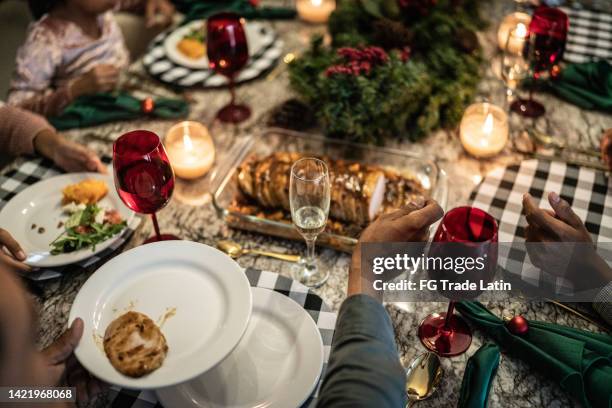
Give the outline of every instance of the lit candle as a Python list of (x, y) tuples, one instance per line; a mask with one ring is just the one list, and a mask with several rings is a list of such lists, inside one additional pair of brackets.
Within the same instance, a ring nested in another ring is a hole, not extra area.
[(173, 126), (168, 132), (165, 139), (165, 146), (172, 166), (177, 176), (186, 179), (194, 179), (202, 176), (207, 173), (213, 164), (215, 156), (215, 150), (213, 142), (207, 128), (198, 122), (188, 121), (184, 121)]
[(487, 103), (476, 103), (468, 107), (463, 116), (460, 126), (460, 137), (462, 145), (469, 154), (479, 158), (486, 158), (494, 156), (503, 150), (507, 142), (509, 133), (508, 118), (506, 113), (500, 108), (494, 105)]
[(335, 9), (335, 0), (297, 0), (296, 5), (297, 11), (301, 19), (307, 22), (314, 23), (324, 23), (328, 21), (330, 15)]
[[(515, 12), (505, 17), (502, 21), (499, 28), (497, 36), (498, 38), (498, 45), (501, 50), (506, 50), (506, 44), (508, 44), (508, 51), (515, 53), (522, 51), (528, 32), (528, 27), (531, 20), (531, 16), (525, 13), (519, 12)], [(515, 30), (515, 36), (509, 38), (510, 31)]]

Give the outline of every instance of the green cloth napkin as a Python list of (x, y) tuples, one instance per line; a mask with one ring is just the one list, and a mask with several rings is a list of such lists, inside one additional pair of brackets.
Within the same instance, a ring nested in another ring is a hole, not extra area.
[(568, 64), (561, 72), (560, 76), (554, 79), (546, 80), (544, 86), (561, 98), (584, 109), (595, 110), (601, 110), (607, 112), (612, 112), (612, 65), (604, 60), (599, 60), (601, 61), (576, 64)]
[[(80, 97), (67, 106), (59, 116), (49, 118), (49, 122), (58, 130), (64, 130), (92, 126), (115, 121), (135, 119), (146, 115), (142, 110), (142, 101), (126, 93), (113, 94), (107, 93), (99, 93)], [(181, 100), (162, 98), (154, 99), (154, 110), (149, 115), (166, 119), (185, 117), (189, 112), (189, 106), (185, 101)]]
[(198, 19), (205, 19), (214, 14), (225, 11), (229, 11), (234, 12), (248, 19), (293, 19), (296, 15), (296, 10), (292, 8), (274, 7), (255, 7), (249, 0), (174, 0), (173, 2), (179, 11), (186, 15), (184, 22), (187, 22)]
[(473, 324), (491, 337), (509, 353), (527, 362), (530, 366), (556, 382), (585, 407), (612, 407), (612, 336), (590, 332), (538, 321), (529, 321), (529, 331), (521, 336), (512, 334), (506, 327), (503, 321), (489, 311), (479, 302), (462, 301), (456, 304), (456, 309)]
[(493, 343), (487, 343), (480, 347), (468, 360), (464, 373), (458, 404), (458, 408), (484, 408), (487, 406), (488, 396), (500, 362), (500, 351), (498, 346)]

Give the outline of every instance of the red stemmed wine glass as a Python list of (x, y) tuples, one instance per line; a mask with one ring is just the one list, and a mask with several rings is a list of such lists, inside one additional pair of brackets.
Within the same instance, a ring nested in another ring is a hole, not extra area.
[[(475, 259), (483, 256), (487, 259), (486, 266), (480, 277), (491, 277), (494, 273), (497, 262), (498, 225), (494, 218), (484, 211), (477, 208), (465, 206), (453, 209), (445, 214), (435, 234), (429, 256), (438, 256), (443, 258), (454, 255), (468, 256)], [(418, 336), (425, 347), (439, 355), (445, 357), (455, 356), (465, 352), (471, 344), (472, 336), (469, 326), (461, 316), (454, 314), (455, 301), (451, 300), (446, 313), (434, 313), (426, 317), (421, 323), (418, 329)], [(455, 281), (460, 276), (451, 271), (441, 271), (447, 274), (444, 278), (449, 278), (448, 274), (454, 275)]]
[(113, 144), (113, 163), (115, 187), (122, 201), (133, 211), (144, 214), (151, 214), (156, 235), (148, 239), (145, 243), (169, 240), (178, 240), (179, 238), (170, 234), (161, 234), (155, 213), (166, 206), (170, 199), (174, 188), (174, 173), (160, 138), (155, 133), (145, 130), (134, 130), (123, 135)]
[[(540, 5), (536, 10), (529, 25), (527, 41), (524, 48), (524, 56), (530, 63), (534, 79), (540, 78), (544, 73), (548, 72), (559, 63), (564, 53), (569, 25), (569, 20), (566, 14), (559, 9)], [(533, 84), (530, 88), (529, 99), (518, 99), (512, 103), (511, 108), (514, 112), (526, 117), (535, 118), (542, 116), (546, 111), (543, 105), (533, 99)]]
[(224, 12), (210, 17), (207, 22), (207, 51), (210, 68), (216, 72), (225, 76), (229, 79), (229, 88), (231, 95), (231, 101), (217, 113), (217, 117), (223, 122), (232, 123), (239, 123), (249, 118), (251, 114), (250, 108), (245, 105), (237, 104), (235, 100), (235, 76), (247, 63), (249, 59), (249, 54), (247, 40), (244, 28), (244, 19), (234, 13)]

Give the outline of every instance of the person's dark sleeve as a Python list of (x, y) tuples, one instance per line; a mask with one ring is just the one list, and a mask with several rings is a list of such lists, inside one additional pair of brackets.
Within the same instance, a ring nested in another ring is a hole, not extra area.
[(391, 321), (384, 307), (371, 297), (364, 295), (354, 295), (345, 300), (341, 307), (338, 317), (327, 371), (320, 390), (317, 407), (404, 407), (406, 402), (405, 391), (405, 373), (400, 363)]

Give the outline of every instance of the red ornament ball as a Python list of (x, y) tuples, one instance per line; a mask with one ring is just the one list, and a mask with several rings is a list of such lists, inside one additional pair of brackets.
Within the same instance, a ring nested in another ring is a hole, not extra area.
[(149, 97), (147, 97), (142, 101), (141, 105), (141, 109), (143, 113), (148, 114), (152, 113), (155, 108), (155, 104), (153, 98)]
[(529, 329), (529, 325), (527, 320), (523, 317), (521, 315), (517, 315), (512, 318), (506, 322), (506, 326), (510, 332), (516, 335), (523, 335), (527, 333)]

